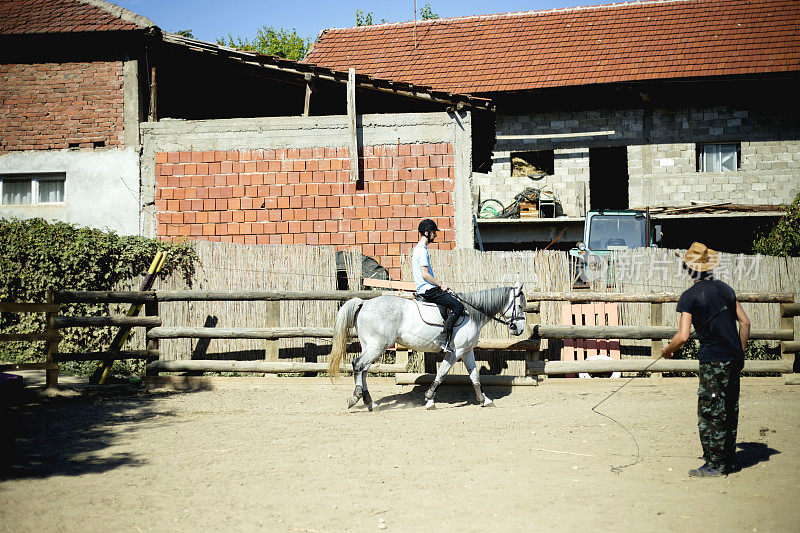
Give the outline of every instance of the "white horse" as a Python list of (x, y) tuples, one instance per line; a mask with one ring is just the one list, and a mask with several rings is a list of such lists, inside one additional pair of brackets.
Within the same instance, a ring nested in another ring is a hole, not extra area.
[[(361, 355), (353, 360), (355, 390), (348, 402), (348, 408), (353, 407), (361, 398), (370, 411), (377, 407), (368, 391), (366, 377), (369, 366), (384, 353), (386, 349), (397, 343), (410, 349), (429, 352), (441, 351), (434, 341), (442, 330), (441, 316), (436, 306), (389, 295), (385, 295), (364, 301), (358, 297), (348, 300), (339, 311), (335, 320), (333, 344), (329, 367), (332, 382), (339, 375), (340, 362), (346, 351), (349, 330), (355, 323), (361, 347)], [(461, 359), (467, 367), (479, 403), (483, 406), (493, 405), (493, 401), (482, 393), (473, 350), (477, 344), (480, 331), (489, 320), (497, 320), (507, 325), (513, 335), (519, 336), (525, 329), (525, 297), (520, 283), (513, 287), (498, 288), (456, 295), (465, 305), (466, 313), (454, 327), (453, 338), (454, 352), (447, 353), (430, 388), (426, 393), (426, 408), (433, 409), (435, 390), (455, 362)]]

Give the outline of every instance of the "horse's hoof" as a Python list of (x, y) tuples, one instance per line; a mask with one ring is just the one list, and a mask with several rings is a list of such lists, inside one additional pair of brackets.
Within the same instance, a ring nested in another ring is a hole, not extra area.
[(356, 405), (358, 403), (359, 399), (359, 398), (354, 395), (355, 396), (351, 396), (348, 400), (348, 405), (347, 403), (348, 409), (349, 409)]
[(483, 402), (481, 405), (481, 407), (495, 407), (494, 401), (487, 397), (485, 397)]
[(426, 402), (425, 407), (427, 410), (431, 410), (435, 409), (435, 404), (433, 400), (431, 399)]
[(376, 411), (377, 413), (378, 409), (379, 411), (378, 404), (374, 402), (370, 402), (367, 407), (370, 412)]

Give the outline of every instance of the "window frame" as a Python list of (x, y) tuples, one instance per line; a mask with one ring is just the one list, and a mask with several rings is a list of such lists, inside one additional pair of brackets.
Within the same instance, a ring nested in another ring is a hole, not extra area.
[[(14, 173), (0, 174), (0, 207), (6, 208), (11, 207), (57, 206), (65, 205), (66, 201), (66, 172), (33, 172), (29, 173)], [(30, 182), (31, 203), (19, 204), (13, 203), (9, 204), (3, 203), (3, 191), (5, 180), (26, 180)], [(61, 194), (62, 200), (57, 202), (39, 202), (39, 191), (40, 181), (59, 181), (63, 184)]]
[[(741, 142), (737, 141), (729, 141), (727, 142), (711, 142), (697, 143), (695, 147), (696, 155), (696, 172), (701, 173), (730, 172), (740, 171), (742, 162), (741, 153)], [(719, 164), (720, 170), (709, 170), (705, 169), (705, 148), (714, 146), (735, 146), (736, 168), (734, 169), (728, 169), (722, 166), (722, 153), (720, 149), (719, 153), (720, 157)]]

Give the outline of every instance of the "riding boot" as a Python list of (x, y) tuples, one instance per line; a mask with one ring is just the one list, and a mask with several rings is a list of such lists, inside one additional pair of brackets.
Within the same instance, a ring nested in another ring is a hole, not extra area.
[(450, 312), (443, 326), (443, 330), (437, 340), (437, 342), (444, 352), (453, 352), (453, 350), (451, 338), (454, 325), (458, 318), (454, 313)]
[(425, 396), (426, 400), (432, 400), (435, 394), (436, 388), (439, 386), (440, 382), (436, 380), (434, 380), (429, 389), (426, 391)]

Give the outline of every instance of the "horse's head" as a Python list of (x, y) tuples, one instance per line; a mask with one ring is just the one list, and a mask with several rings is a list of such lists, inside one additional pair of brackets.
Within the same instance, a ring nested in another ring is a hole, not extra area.
[(518, 336), (522, 334), (525, 329), (526, 320), (525, 315), (526, 299), (522, 287), (522, 283), (518, 283), (509, 291), (509, 297), (508, 304), (504, 313), (504, 318), (508, 321), (510, 331), (513, 335)]

